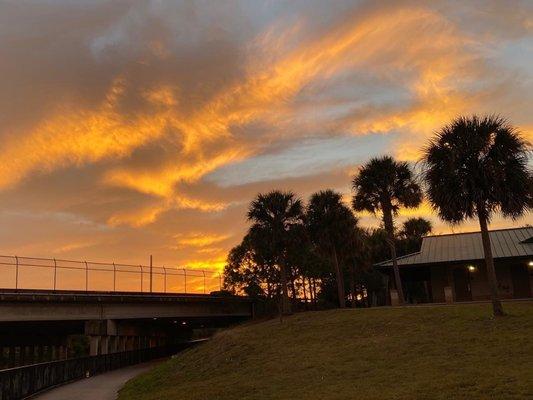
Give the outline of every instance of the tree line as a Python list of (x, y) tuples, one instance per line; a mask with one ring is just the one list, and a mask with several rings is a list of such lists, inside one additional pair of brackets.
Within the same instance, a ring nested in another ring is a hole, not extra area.
[[(438, 131), (425, 146), (420, 162), (421, 174), (415, 174), (408, 163), (386, 156), (373, 158), (361, 167), (352, 180), (352, 195), (349, 207), (341, 194), (331, 189), (315, 192), (305, 203), (293, 193), (276, 190), (258, 195), (250, 204), (247, 215), (251, 225), (242, 242), (230, 251), (224, 271), (225, 288), (233, 292), (241, 292), (277, 306), (281, 314), (289, 314), (300, 304), (316, 306), (318, 301), (328, 304), (336, 303), (341, 308), (363, 301), (368, 305), (375, 304), (379, 295), (384, 293), (388, 284), (382, 275), (372, 267), (375, 262), (392, 259), (393, 281), (400, 303), (406, 300), (397, 261), (398, 256), (418, 251), (422, 237), (432, 232), (431, 223), (423, 218), (411, 218), (399, 230), (394, 222), (401, 210), (418, 207), (425, 197), (441, 220), (454, 224), (473, 218), (479, 221), (494, 315), (504, 315), (498, 292), (495, 270), (491, 252), (488, 225), (495, 212), (516, 219), (531, 209), (533, 201), (533, 177), (529, 164), (531, 146), (508, 121), (500, 116), (459, 117)], [(357, 212), (370, 212), (380, 217), (382, 224), (377, 230), (360, 227)]]

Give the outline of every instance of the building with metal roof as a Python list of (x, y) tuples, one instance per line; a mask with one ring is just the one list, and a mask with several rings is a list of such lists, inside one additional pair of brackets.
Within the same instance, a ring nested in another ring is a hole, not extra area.
[[(480, 231), (424, 237), (419, 252), (397, 258), (408, 302), (434, 302), (480, 300), (489, 298), (489, 292), (485, 268), (483, 248)], [(500, 295), (504, 298), (530, 298), (533, 290), (533, 227), (509, 228), (489, 232), (497, 276)], [(383, 272), (391, 273), (392, 261), (388, 260), (374, 265)]]

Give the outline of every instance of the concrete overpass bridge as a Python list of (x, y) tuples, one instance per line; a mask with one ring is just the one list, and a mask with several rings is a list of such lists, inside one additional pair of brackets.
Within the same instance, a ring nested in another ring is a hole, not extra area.
[(168, 345), (191, 338), (195, 332), (207, 336), (214, 329), (253, 317), (253, 305), (248, 298), (226, 295), (126, 292), (8, 289), (0, 289), (0, 327), (1, 363), (5, 367), (76, 356), (76, 346), (88, 345), (89, 355), (96, 355)]

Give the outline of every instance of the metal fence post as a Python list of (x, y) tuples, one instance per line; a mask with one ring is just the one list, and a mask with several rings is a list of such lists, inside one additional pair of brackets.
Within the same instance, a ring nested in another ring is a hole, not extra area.
[(163, 265), (162, 269), (163, 267), (164, 275), (164, 293), (166, 293), (167, 279), (167, 274), (166, 269)]
[(222, 276), (220, 272), (219, 275), (219, 290), (222, 291)]
[(15, 256), (16, 262), (16, 276), (15, 289), (18, 289), (18, 284), (19, 268), (19, 263), (18, 256)]
[(116, 267), (114, 261), (113, 263), (113, 290), (115, 293), (116, 289)]
[(150, 289), (150, 293), (152, 293), (152, 288), (153, 288), (152, 284), (153, 270), (153, 259), (151, 254), (150, 256), (150, 283), (149, 287)]
[(53, 259), (54, 263), (54, 273), (53, 288), (54, 292), (56, 290), (56, 286), (57, 272), (57, 263), (55, 258)]
[(88, 265), (87, 261), (84, 261), (85, 265), (86, 277), (86, 291), (88, 291)]
[(206, 291), (206, 277), (205, 270), (202, 270), (203, 274), (203, 292), (205, 295)]
[(140, 269), (141, 285), (141, 294), (143, 291), (143, 272), (142, 265), (139, 265)]
[(184, 273), (184, 292), (187, 293), (187, 277), (186, 270), (185, 268), (183, 269)]

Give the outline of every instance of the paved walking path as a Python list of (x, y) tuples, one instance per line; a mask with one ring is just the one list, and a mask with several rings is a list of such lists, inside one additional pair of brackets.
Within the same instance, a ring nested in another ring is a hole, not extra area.
[(119, 369), (84, 379), (50, 390), (31, 399), (46, 400), (115, 400), (119, 389), (129, 380), (138, 375), (150, 369), (162, 361), (157, 360)]

